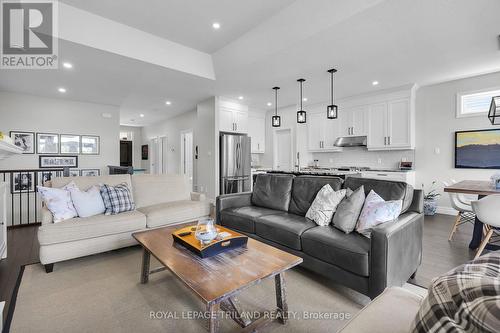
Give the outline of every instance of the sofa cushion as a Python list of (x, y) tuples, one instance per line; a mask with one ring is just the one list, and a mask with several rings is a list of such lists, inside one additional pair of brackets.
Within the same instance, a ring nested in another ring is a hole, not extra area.
[(301, 250), (301, 235), (307, 230), (316, 226), (316, 223), (305, 217), (288, 213), (280, 213), (282, 214), (268, 215), (257, 218), (255, 225), (256, 234), (263, 238), (280, 244), (296, 250)]
[(210, 206), (209, 201), (198, 201), (184, 200), (180, 201), (168, 202), (140, 208), (138, 210), (147, 216), (147, 228), (153, 228), (176, 223), (185, 222), (197, 221), (199, 218), (208, 216), (210, 213)]
[(364, 185), (365, 194), (368, 195), (373, 190), (378, 194), (386, 201), (403, 200), (402, 213), (404, 213), (408, 210), (412, 203), (414, 190), (412, 186), (404, 182), (382, 180), (354, 177), (348, 177), (344, 184), (344, 188), (348, 188), (355, 190), (359, 187)]
[(84, 218), (75, 218), (57, 223), (45, 224), (39, 227), (38, 234), (38, 238), (40, 245), (46, 245), (66, 242), (122, 233), (124, 232), (141, 230), (146, 227), (146, 216), (140, 212), (136, 211), (128, 212), (107, 216), (102, 214)]
[(182, 175), (176, 175), (172, 174), (164, 175), (158, 175), (141, 174), (131, 176), (132, 185), (132, 189), (134, 193), (134, 201), (137, 208), (145, 207), (159, 204), (167, 202), (190, 200), (191, 186), (188, 178)]
[(357, 223), (365, 201), (365, 194), (362, 186), (353, 192), (348, 188), (346, 196), (338, 206), (335, 214), (332, 221), (333, 226), (334, 226), (342, 231), (347, 234), (351, 233), (355, 228)]
[(288, 211), (292, 186), (294, 175), (260, 174), (257, 175), (252, 194), (252, 205), (283, 211)]
[(280, 213), (280, 211), (275, 210), (261, 207), (253, 206), (244, 206), (246, 207), (229, 208), (224, 210), (220, 213), (221, 225), (233, 229), (249, 233), (255, 233), (255, 220), (259, 217), (266, 215), (270, 215)]
[(353, 273), (363, 276), (369, 276), (369, 264), (370, 240), (362, 235), (355, 233), (346, 234), (339, 230), (331, 226), (323, 227), (319, 226), (308, 230), (303, 233), (301, 238), (303, 251), (307, 254), (318, 259), (342, 268)]
[(336, 191), (341, 190), (343, 180), (337, 177), (315, 176), (300, 176), (293, 179), (292, 192), (288, 211), (293, 214), (305, 216), (308, 210), (318, 193), (324, 185), (329, 184), (335, 192)]

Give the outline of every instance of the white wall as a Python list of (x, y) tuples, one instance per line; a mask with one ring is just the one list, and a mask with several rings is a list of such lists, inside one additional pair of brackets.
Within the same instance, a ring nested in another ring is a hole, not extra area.
[[(79, 155), (79, 168), (100, 168), (102, 173), (107, 173), (107, 165), (119, 165), (119, 107), (112, 106), (39, 97), (30, 95), (0, 92), (0, 130), (8, 135), (11, 130), (65, 134), (96, 135), (100, 136), (100, 155)], [(0, 161), (0, 169), (28, 169), (39, 168), (39, 159), (37, 154), (23, 154)], [(101, 117), (104, 112), (112, 115), (110, 119)]]
[[(196, 126), (196, 121), (197, 115), (196, 110), (191, 111), (169, 119), (163, 122), (149, 126), (143, 127), (142, 132), (142, 144), (148, 144), (152, 138), (166, 136), (168, 141), (167, 158), (167, 173), (177, 174), (180, 173), (181, 163), (181, 144), (180, 140), (182, 131), (189, 130), (194, 130)], [(149, 170), (149, 160), (147, 161), (142, 161), (142, 167)], [(151, 153), (151, 147), (150, 149), (150, 155)]]
[[(142, 156), (141, 147), (143, 138), (142, 137), (142, 127), (126, 126), (120, 126), (120, 132), (124, 132), (131, 133), (132, 135), (132, 142), (133, 150), (132, 148), (133, 162), (133, 167), (136, 168), (141, 168), (142, 162)], [(123, 139), (120, 136), (120, 140)]]
[(218, 98), (214, 97), (202, 102), (197, 105), (197, 112), (196, 129), (194, 135), (195, 146), (198, 146), (198, 159), (194, 161), (194, 172), (197, 176), (194, 183), (198, 191), (202, 188), (207, 194), (208, 198), (215, 199), (219, 192), (219, 172), (218, 167), (219, 163), (218, 146), (218, 131), (216, 134), (216, 128), (218, 128), (218, 118), (215, 111), (218, 109)]
[[(417, 184), (423, 183), (428, 187), (434, 179), (439, 182), (438, 188), (442, 189), (441, 182), (452, 178), (458, 180), (489, 180), (490, 176), (497, 171), (488, 170), (454, 169), (454, 132), (461, 130), (472, 130), (498, 128), (491, 125), (486, 116), (463, 118), (456, 118), (456, 96), (458, 92), (464, 92), (492, 88), (500, 86), (500, 72), (491, 74), (453, 81), (420, 88), (417, 93), (416, 109), (417, 117), (416, 150)], [(441, 198), (439, 203), (440, 207), (450, 207), (448, 194), (444, 194)], [(438, 155), (435, 151), (436, 147), (441, 151)]]

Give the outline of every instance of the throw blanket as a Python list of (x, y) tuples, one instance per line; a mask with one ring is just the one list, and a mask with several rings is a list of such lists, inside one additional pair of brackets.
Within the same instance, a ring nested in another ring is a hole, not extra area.
[(424, 301), (413, 323), (411, 332), (500, 332), (500, 250), (486, 255), (454, 269), (443, 276), (436, 278), (429, 289), (428, 295)]

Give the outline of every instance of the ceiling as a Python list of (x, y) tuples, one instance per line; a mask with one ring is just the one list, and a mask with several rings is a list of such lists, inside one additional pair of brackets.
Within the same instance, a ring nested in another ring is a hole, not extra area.
[[(207, 53), (212, 53), (231, 42), (293, 2), (295, 0), (144, 0), (138, 1), (120, 0), (118, 6), (116, 0), (59, 0), (62, 2), (138, 29)], [(215, 34), (211, 27), (214, 22), (220, 23), (221, 27)]]
[[(243, 0), (211, 1), (205, 0), (151, 1), (121, 1), (119, 8), (110, 0), (61, 0), (66, 3), (161, 37), (210, 54), (215, 68), (215, 80), (208, 79), (113, 53), (60, 39), (59, 51), (61, 60), (73, 62), (74, 69), (32, 71), (0, 70), (0, 90), (19, 92), (73, 100), (116, 105), (121, 108), (121, 123), (142, 127), (193, 109), (197, 103), (213, 95), (231, 97), (244, 96), (244, 102), (255, 108), (267, 109), (267, 102), (273, 101), (273, 86), (280, 85), (280, 106), (297, 103), (297, 78), (305, 77), (304, 94), (310, 103), (323, 102), (329, 98), (329, 74), (325, 71), (333, 66), (339, 69), (336, 78), (336, 93), (339, 98), (413, 83), (424, 85), (491, 72), (500, 71), (500, 55), (498, 39), (500, 24), (496, 14), (500, 11), (500, 1), (494, 0), (308, 0), (286, 1)], [(215, 19), (221, 23), (221, 29), (215, 32), (210, 25)], [(59, 85), (69, 90), (63, 95), (57, 92)], [(375, 79), (381, 83), (376, 87), (371, 84)], [(172, 100), (172, 106), (165, 106), (166, 100)]]

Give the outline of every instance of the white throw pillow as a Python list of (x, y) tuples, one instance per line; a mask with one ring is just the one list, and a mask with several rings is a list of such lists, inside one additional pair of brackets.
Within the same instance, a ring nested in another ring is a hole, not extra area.
[(386, 201), (375, 192), (372, 190), (368, 195), (366, 199), (357, 224), (356, 231), (367, 237), (370, 237), (372, 228), (380, 224), (394, 220), (401, 214), (402, 208), (402, 200)]
[(83, 218), (101, 214), (103, 214), (105, 210), (104, 202), (100, 193), (100, 186), (92, 186), (86, 191), (82, 191), (77, 188), (73, 188), (69, 190), (73, 204), (77, 212), (79, 217)]
[(345, 189), (337, 191), (334, 191), (330, 185), (326, 183), (317, 194), (313, 202), (307, 212), (306, 217), (314, 221), (317, 225), (322, 226), (326, 226), (331, 223), (332, 217), (336, 210), (338, 205), (346, 195), (346, 191)]
[(78, 216), (72, 201), (69, 190), (70, 189), (76, 188), (76, 184), (72, 181), (61, 188), (54, 188), (39, 186), (37, 186), (38, 191), (41, 195), (42, 199), (49, 210), (52, 214), (54, 223), (57, 223)]

